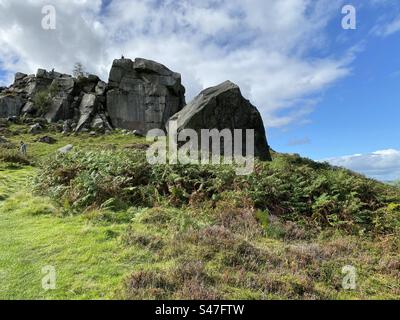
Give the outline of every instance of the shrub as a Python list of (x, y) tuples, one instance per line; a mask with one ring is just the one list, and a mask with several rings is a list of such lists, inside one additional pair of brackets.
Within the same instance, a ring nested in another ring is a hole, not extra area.
[(38, 114), (41, 115), (45, 114), (49, 109), (51, 102), (51, 98), (48, 91), (46, 90), (44, 91), (39, 92), (34, 96), (33, 101), (33, 102)]
[(128, 298), (137, 299), (165, 299), (167, 296), (167, 292), (171, 290), (171, 286), (170, 282), (166, 278), (161, 271), (139, 271), (131, 274), (125, 281), (125, 285), (126, 291)]
[[(367, 232), (384, 233), (391, 232), (398, 221), (398, 216), (388, 209), (389, 203), (400, 204), (400, 193), (397, 189), (339, 168), (335, 168), (295, 156), (280, 155), (271, 163), (256, 162), (255, 172), (247, 176), (236, 176), (234, 166), (224, 165), (211, 166), (203, 165), (159, 165), (151, 166), (147, 163), (144, 152), (139, 150), (127, 150), (121, 151), (105, 150), (100, 152), (78, 152), (53, 157), (43, 163), (43, 169), (37, 181), (38, 189), (50, 191), (54, 198), (62, 202), (68, 201), (74, 208), (83, 209), (90, 207), (100, 207), (111, 199), (121, 207), (153, 207), (165, 202), (180, 209), (191, 205), (198, 208), (199, 201), (205, 204), (204, 208), (208, 210), (216, 209), (219, 223), (235, 232), (242, 233), (260, 232), (254, 220), (254, 209), (266, 212), (284, 221), (298, 224), (305, 230), (320, 230), (324, 228), (339, 229), (351, 234)], [(289, 223), (282, 227), (288, 238), (307, 238), (300, 229), (292, 228)], [(179, 229), (184, 230), (196, 220), (185, 214), (180, 216)], [(388, 215), (392, 217), (390, 222), (383, 222), (381, 216)], [(390, 227), (382, 227), (382, 222)]]
[(26, 165), (30, 165), (31, 163), (28, 158), (24, 156), (19, 152), (15, 150), (9, 149), (0, 148), (0, 160), (8, 163)]

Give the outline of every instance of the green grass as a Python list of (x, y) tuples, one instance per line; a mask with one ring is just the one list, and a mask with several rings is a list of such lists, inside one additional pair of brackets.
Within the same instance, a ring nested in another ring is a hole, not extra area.
[[(0, 299), (111, 299), (117, 292), (124, 275), (130, 270), (132, 262), (133, 248), (127, 248), (120, 245), (119, 236), (124, 229), (124, 225), (93, 225), (81, 216), (59, 218), (56, 214), (58, 209), (53, 205), (49, 199), (35, 196), (25, 189), (35, 170), (31, 168), (4, 171), (0, 172), (1, 192), (10, 196), (0, 203)], [(56, 290), (44, 291), (41, 283), (43, 276), (41, 272), (42, 268), (49, 265), (55, 267), (57, 274)]]
[[(14, 125), (9, 128), (20, 133), (6, 137), (16, 144), (23, 139), (28, 145), (28, 156), (31, 166), (0, 161), (0, 299), (192, 299), (400, 299), (400, 278), (399, 193), (394, 189), (343, 170), (334, 171), (329, 167), (291, 156), (275, 155), (274, 163), (258, 165), (256, 175), (241, 179), (232, 176), (229, 168), (144, 167), (123, 150), (144, 143), (143, 139), (117, 133), (106, 136), (92, 137), (88, 135), (64, 136), (59, 133), (43, 133), (58, 139), (57, 144), (49, 145), (35, 142), (38, 136), (25, 135), (26, 126)], [(341, 285), (344, 265), (357, 267), (357, 290), (344, 290)], [(57, 274), (56, 290), (46, 291), (41, 287), (44, 266), (55, 266)], [(72, 143), (76, 151), (72, 156), (54, 160), (56, 149)], [(68, 177), (70, 171), (77, 175), (63, 192), (59, 190), (60, 182), (55, 177)], [(33, 192), (34, 181), (42, 188)], [(128, 186), (122, 178), (132, 176)]]
[[(144, 143), (144, 139), (129, 135), (113, 134), (93, 137), (88, 134), (70, 135), (63, 135), (60, 133), (50, 132), (52, 133), (45, 133), (36, 135), (26, 134), (21, 134), (7, 138), (15, 144), (19, 144), (20, 141), (24, 141), (28, 147), (28, 154), (31, 158), (38, 159), (56, 152), (60, 148), (65, 146), (68, 144), (72, 144), (77, 149), (91, 150), (102, 149), (123, 148), (123, 147), (137, 144)], [(35, 142), (39, 137), (49, 135), (58, 141), (54, 144), (50, 145), (50, 144), (39, 143)], [(14, 126), (21, 128), (27, 128), (24, 126)]]

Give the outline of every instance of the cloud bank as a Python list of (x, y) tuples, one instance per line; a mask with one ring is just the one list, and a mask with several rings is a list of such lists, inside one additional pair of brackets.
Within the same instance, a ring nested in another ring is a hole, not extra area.
[(370, 177), (383, 181), (390, 181), (400, 179), (400, 150), (388, 149), (373, 152), (368, 154), (358, 154), (323, 160), (333, 165), (343, 167), (358, 172), (362, 173)]

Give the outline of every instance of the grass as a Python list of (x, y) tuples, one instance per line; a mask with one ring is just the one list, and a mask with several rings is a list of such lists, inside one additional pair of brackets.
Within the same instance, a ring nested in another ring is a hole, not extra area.
[[(124, 225), (93, 225), (83, 217), (57, 217), (57, 209), (49, 199), (35, 196), (25, 189), (30, 177), (36, 173), (34, 168), (1, 171), (1, 193), (11, 195), (0, 203), (0, 299), (111, 299), (118, 289), (123, 277), (131, 268), (133, 249), (121, 246), (117, 236), (124, 230)], [(41, 272), (42, 268), (49, 265), (55, 267), (57, 274), (57, 286), (56, 290), (45, 291), (42, 287), (41, 282), (44, 276)]]
[[(28, 147), (28, 153), (31, 158), (38, 159), (49, 155), (56, 152), (60, 148), (72, 143), (75, 148), (87, 150), (109, 149), (133, 146), (139, 144), (143, 143), (143, 139), (130, 135), (115, 134), (107, 135), (103, 135), (96, 137), (84, 133), (77, 135), (66, 135), (56, 132), (46, 133), (34, 135), (23, 133), (27, 131), (26, 126), (20, 125), (12, 125), (11, 128), (16, 132), (23, 132), (14, 136), (10, 136), (8, 139), (12, 142), (18, 145), (20, 141), (24, 141)], [(37, 143), (36, 140), (40, 137), (44, 136), (49, 135), (58, 141), (54, 144)]]
[[(38, 136), (26, 135), (26, 126), (14, 125), (9, 128), (14, 133), (6, 138), (17, 144), (22, 140), (28, 144), (28, 165), (12, 158), (0, 161), (0, 299), (294, 299), (400, 299), (400, 278), (399, 193), (394, 189), (345, 171), (334, 171), (329, 167), (291, 156), (276, 155), (273, 163), (257, 167), (256, 175), (240, 182), (226, 169), (154, 167), (150, 168), (125, 157), (126, 152), (144, 143), (143, 139), (119, 133), (95, 137), (89, 135), (67, 136), (52, 132), (43, 133), (57, 139), (57, 144), (49, 145), (35, 142)], [(355, 266), (357, 273), (357, 289), (348, 291), (342, 288), (342, 268), (347, 265)], [(55, 266), (57, 274), (57, 288), (46, 292), (41, 286), (43, 266)], [(76, 151), (71, 156), (53, 160), (56, 149), (72, 143)], [(33, 181), (43, 185), (40, 192), (33, 192)]]

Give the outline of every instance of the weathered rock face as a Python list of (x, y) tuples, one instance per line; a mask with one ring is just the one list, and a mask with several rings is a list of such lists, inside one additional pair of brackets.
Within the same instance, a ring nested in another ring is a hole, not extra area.
[(152, 129), (160, 128), (164, 128), (165, 124), (169, 118), (184, 107), (185, 103), (185, 89), (181, 83), (181, 78), (180, 74), (173, 72), (166, 67), (156, 62), (138, 58), (134, 61), (127, 59), (115, 60), (110, 73), (107, 96), (107, 109), (113, 126), (125, 129), (134, 130), (138, 130), (144, 133)]
[(50, 122), (55, 122), (61, 120), (65, 120), (73, 118), (74, 114), (74, 109), (72, 105), (74, 98), (74, 93), (76, 93), (76, 84), (74, 79), (70, 77), (63, 77), (61, 78), (57, 78), (52, 81), (51, 85), (54, 91), (49, 108), (44, 117)]
[[(255, 143), (254, 150), (256, 156), (263, 160), (272, 160), (266, 138), (265, 130), (261, 116), (256, 107), (243, 97), (239, 87), (230, 81), (227, 81), (217, 86), (209, 88), (203, 91), (191, 102), (182, 110), (173, 116), (169, 121), (177, 121), (178, 132), (184, 129), (195, 129), (200, 137), (201, 129), (217, 129), (220, 131), (226, 129), (234, 130), (235, 129), (254, 129), (255, 133)], [(242, 154), (245, 154), (245, 145), (243, 142), (243, 147)]]
[(10, 95), (6, 95), (4, 96), (0, 96), (0, 118), (5, 118), (19, 115), (23, 105), (23, 100), (18, 96)]
[(242, 96), (239, 87), (229, 81), (205, 90), (185, 107), (185, 89), (181, 82), (181, 75), (170, 70), (163, 65), (153, 61), (138, 58), (133, 61), (129, 59), (114, 60), (109, 76), (109, 83), (102, 82), (95, 74), (76, 78), (66, 74), (38, 69), (36, 76), (17, 72), (13, 85), (7, 88), (0, 87), (0, 118), (10, 118), (25, 116), (29, 119), (45, 118), (44, 122), (58, 122), (63, 121), (62, 128), (65, 134), (75, 131), (95, 131), (109, 132), (113, 127), (130, 130), (139, 135), (145, 134), (152, 129), (165, 129), (168, 120), (178, 121), (178, 130), (189, 128), (199, 132), (203, 129), (255, 129), (255, 155), (262, 159), (267, 160), (271, 159), (261, 115), (254, 106)]
[[(0, 118), (4, 118), (24, 115), (36, 117), (43, 117), (49, 122), (70, 121), (79, 125), (72, 129), (78, 131), (86, 127), (90, 130), (93, 119), (96, 119), (96, 129), (103, 128), (111, 128), (105, 108), (106, 94), (107, 84), (102, 81), (95, 75), (89, 75), (85, 77), (74, 78), (69, 75), (60, 73), (53, 71), (49, 72), (40, 68), (35, 75), (28, 75), (21, 73), (16, 73), (14, 84), (7, 88), (3, 88), (0, 92)], [(40, 95), (41, 99), (36, 98)]]

